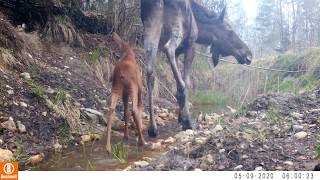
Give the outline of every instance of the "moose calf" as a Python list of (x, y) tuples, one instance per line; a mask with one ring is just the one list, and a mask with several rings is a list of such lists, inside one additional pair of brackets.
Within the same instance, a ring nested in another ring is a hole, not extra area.
[(139, 137), (138, 144), (144, 146), (145, 142), (142, 132), (142, 121), (141, 117), (142, 109), (142, 87), (143, 89), (141, 74), (137, 63), (135, 58), (135, 54), (133, 50), (128, 43), (123, 41), (115, 32), (111, 35), (113, 39), (120, 49), (121, 53), (120, 61), (118, 63), (115, 67), (112, 78), (112, 85), (111, 98), (109, 110), (107, 114), (107, 128), (106, 133), (107, 143), (106, 147), (108, 152), (111, 153), (111, 129), (114, 118), (113, 117), (116, 106), (119, 98), (121, 97), (123, 101), (124, 107), (124, 118), (125, 124), (124, 135), (124, 139), (127, 140), (129, 139), (128, 128), (128, 120), (130, 116), (129, 111), (129, 99), (133, 100), (132, 101), (132, 115), (137, 128)]

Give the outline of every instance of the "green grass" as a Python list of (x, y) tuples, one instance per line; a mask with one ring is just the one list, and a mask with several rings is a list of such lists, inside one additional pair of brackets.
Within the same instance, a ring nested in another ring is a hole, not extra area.
[(101, 57), (101, 53), (100, 49), (94, 49), (91, 53), (89, 57), (89, 63), (92, 64), (97, 64), (99, 61), (100, 55)]
[(270, 109), (267, 113), (267, 117), (269, 121), (270, 121), (274, 124), (279, 124), (281, 119), (280, 112), (275, 108), (270, 108)]
[(317, 143), (316, 148), (317, 159), (320, 159), (320, 144), (318, 144)]
[(193, 104), (198, 105), (213, 105), (217, 107), (226, 107), (226, 106), (228, 99), (223, 93), (214, 91), (204, 90), (199, 90), (192, 94), (191, 95), (191, 100)]
[(42, 98), (47, 98), (48, 96), (48, 94), (47, 89), (44, 88), (36, 84), (37, 83), (33, 80), (27, 80), (26, 83), (30, 86), (33, 93), (35, 95)]
[(61, 90), (60, 90), (58, 91), (57, 91), (53, 97), (53, 103), (56, 104), (61, 104), (63, 103), (68, 99), (67, 94), (65, 91)]
[(57, 15), (53, 17), (54, 21), (58, 23), (66, 25), (70, 24), (71, 20), (68, 16), (64, 15)]
[(128, 146), (127, 148), (124, 144), (120, 143), (118, 143), (112, 146), (112, 152), (113, 158), (117, 160), (121, 163), (126, 163), (128, 158)]
[(15, 143), (16, 147), (16, 150), (13, 155), (13, 159), (10, 161), (14, 162), (19, 160), (22, 154), (23, 150), (22, 143), (22, 141), (18, 136)]

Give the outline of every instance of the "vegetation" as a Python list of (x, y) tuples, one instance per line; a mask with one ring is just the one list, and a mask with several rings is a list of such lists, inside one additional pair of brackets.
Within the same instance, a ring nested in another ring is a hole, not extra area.
[(213, 105), (218, 108), (225, 107), (226, 107), (227, 103), (228, 97), (223, 94), (224, 93), (212, 91), (206, 90), (197, 90), (196, 92), (191, 95), (191, 102), (196, 105)]
[(56, 15), (54, 16), (53, 17), (54, 21), (61, 24), (66, 25), (70, 24), (71, 20), (69, 16), (63, 15)]
[(121, 143), (117, 143), (117, 144), (112, 145), (112, 152), (113, 158), (117, 160), (121, 163), (126, 163), (128, 156), (128, 149), (125, 145)]

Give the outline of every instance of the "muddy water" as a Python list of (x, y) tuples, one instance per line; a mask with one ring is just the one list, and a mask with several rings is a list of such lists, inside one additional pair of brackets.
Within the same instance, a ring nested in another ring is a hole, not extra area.
[[(94, 142), (90, 144), (86, 145), (81, 145), (65, 150), (61, 153), (57, 153), (53, 155), (37, 167), (36, 166), (35, 170), (47, 170), (51, 171), (58, 170), (83, 170), (89, 171), (91, 170), (106, 171), (121, 170), (127, 167), (134, 162), (143, 159), (143, 157), (154, 157), (162, 152), (157, 151), (153, 151), (146, 147), (142, 148), (136, 146), (135, 137), (132, 133), (131, 139), (128, 145), (128, 158), (126, 163), (121, 163), (117, 160), (106, 154), (105, 147), (101, 141)], [(163, 127), (159, 127), (159, 139), (165, 139), (176, 134), (181, 130), (181, 126), (175, 121), (171, 121)], [(198, 116), (199, 112), (207, 113), (214, 112), (215, 108), (213, 106), (205, 105), (197, 105), (191, 110), (194, 118)], [(121, 132), (118, 136), (112, 137), (113, 143), (121, 142), (122, 137), (120, 136)], [(149, 139), (147, 134), (143, 134), (148, 142), (156, 142), (158, 139)]]

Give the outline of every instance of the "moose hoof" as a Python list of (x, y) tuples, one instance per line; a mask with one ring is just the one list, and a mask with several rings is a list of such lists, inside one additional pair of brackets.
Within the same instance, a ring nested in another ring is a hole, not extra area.
[(156, 138), (158, 134), (157, 128), (151, 127), (148, 129), (148, 133), (149, 137), (154, 138)]
[(191, 125), (190, 120), (185, 120), (187, 121), (182, 121), (182, 127), (183, 131), (190, 129), (193, 129)]

